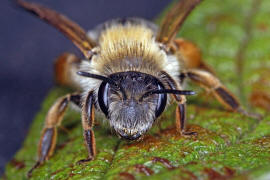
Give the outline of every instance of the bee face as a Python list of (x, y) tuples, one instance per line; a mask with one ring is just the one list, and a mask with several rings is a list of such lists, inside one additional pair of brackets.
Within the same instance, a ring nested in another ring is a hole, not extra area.
[(98, 101), (101, 109), (109, 120), (110, 125), (116, 132), (120, 136), (126, 139), (133, 140), (137, 139), (147, 131), (152, 125), (155, 120), (163, 111), (166, 105), (167, 98), (167, 94), (155, 94), (148, 96), (144, 98), (143, 95), (147, 92), (152, 90), (156, 90), (165, 89), (161, 82), (156, 78), (150, 75), (139, 72), (129, 72), (125, 72), (112, 74), (110, 77), (114, 82), (120, 86), (120, 88), (105, 82), (102, 83), (99, 89), (98, 97)]

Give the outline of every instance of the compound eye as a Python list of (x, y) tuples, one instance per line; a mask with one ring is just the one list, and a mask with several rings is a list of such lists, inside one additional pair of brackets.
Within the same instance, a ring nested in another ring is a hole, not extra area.
[[(162, 94), (158, 94), (158, 100), (156, 110), (155, 112), (156, 118), (160, 116), (164, 110), (166, 106), (167, 100), (167, 94), (163, 93)], [(158, 90), (164, 89), (164, 87), (160, 82), (158, 85)]]
[(105, 115), (108, 116), (108, 94), (109, 84), (106, 82), (102, 82), (99, 89), (98, 94), (98, 101), (100, 108)]

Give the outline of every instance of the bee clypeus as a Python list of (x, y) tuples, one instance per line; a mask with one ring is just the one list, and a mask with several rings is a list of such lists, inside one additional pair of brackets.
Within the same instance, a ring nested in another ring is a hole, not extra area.
[(37, 167), (52, 156), (56, 145), (57, 127), (60, 125), (69, 103), (77, 105), (81, 110), (83, 134), (88, 155), (86, 159), (79, 161), (81, 163), (93, 160), (96, 155), (95, 137), (93, 129), (95, 111), (103, 113), (111, 127), (120, 137), (130, 140), (136, 140), (143, 136), (152, 126), (154, 122), (162, 113), (172, 99), (177, 103), (176, 112), (176, 128), (181, 135), (196, 135), (196, 132), (190, 132), (185, 130), (186, 110), (186, 95), (194, 95), (193, 91), (183, 90), (183, 83), (187, 78), (213, 93), (218, 101), (231, 110), (247, 115), (249, 114), (240, 106), (238, 101), (224, 86), (205, 63), (201, 60), (200, 51), (195, 45), (185, 39), (175, 38), (176, 34), (187, 16), (201, 0), (180, 0), (165, 17), (159, 28), (154, 24), (144, 19), (136, 18), (114, 19), (98, 26), (87, 33), (75, 23), (64, 16), (52, 10), (37, 4), (18, 0), (18, 4), (23, 8), (39, 17), (59, 30), (73, 42), (81, 51), (86, 59), (80, 59), (69, 53), (65, 53), (58, 58), (56, 64), (56, 79), (61, 84), (80, 88), (81, 92), (66, 95), (58, 99), (48, 111), (38, 147), (38, 160), (35, 166), (29, 171), (29, 175)]

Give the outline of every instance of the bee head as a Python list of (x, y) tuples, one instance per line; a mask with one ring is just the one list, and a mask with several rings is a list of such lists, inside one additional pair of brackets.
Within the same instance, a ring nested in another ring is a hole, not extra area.
[(115, 85), (104, 81), (101, 85), (99, 89), (98, 97), (98, 101), (101, 109), (109, 120), (110, 125), (116, 132), (120, 136), (126, 139), (133, 140), (137, 139), (144, 134), (147, 130), (151, 128), (153, 123), (158, 116), (162, 113), (165, 108), (167, 100), (167, 94), (154, 94), (150, 96), (144, 96), (146, 92), (153, 90), (159, 90), (164, 89), (163, 84), (159, 82), (156, 78), (150, 75), (138, 72), (122, 72), (120, 73), (116, 73), (109, 76), (110, 79), (115, 82)]
[(89, 77), (103, 80), (98, 91), (98, 103), (100, 108), (109, 120), (110, 125), (118, 135), (125, 139), (132, 140), (136, 140), (144, 134), (151, 128), (156, 118), (158, 118), (164, 110), (167, 102), (167, 93), (182, 94), (189, 93), (193, 93), (193, 91), (182, 91), (167, 89), (164, 86), (157, 78), (151, 75), (139, 72), (130, 71), (128, 72), (113, 73), (108, 77), (82, 72), (78, 72), (78, 74)]

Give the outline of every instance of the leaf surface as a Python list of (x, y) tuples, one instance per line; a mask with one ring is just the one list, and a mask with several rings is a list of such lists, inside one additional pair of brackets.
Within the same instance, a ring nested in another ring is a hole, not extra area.
[[(69, 111), (64, 120), (64, 126), (68, 129), (68, 133), (60, 129), (56, 151), (52, 158), (39, 168), (34, 171), (32, 179), (130, 179), (248, 179), (266, 179), (270, 172), (270, 116), (267, 112), (270, 108), (270, 32), (270, 0), (247, 0), (229, 1), (204, 0), (187, 19), (179, 33), (181, 37), (191, 40), (201, 48), (204, 60), (214, 68), (223, 83), (240, 98), (243, 104), (252, 111), (256, 111), (264, 114), (264, 119), (260, 121), (245, 117), (236, 113), (227, 112), (212, 98), (198, 88), (194, 87), (199, 92), (197, 96), (188, 99), (188, 130), (199, 132), (197, 137), (183, 137), (177, 134), (174, 124), (174, 118), (175, 114), (173, 105), (165, 112), (161, 119), (145, 137), (143, 141), (137, 142), (127, 142), (119, 139), (100, 123), (94, 128), (95, 132), (98, 152), (95, 160), (83, 165), (76, 165), (77, 161), (86, 157), (87, 153), (84, 145), (80, 120), (80, 114)], [(36, 158), (37, 146), (46, 113), (55, 100), (60, 96), (66, 94), (68, 90), (56, 87), (48, 95), (44, 102), (31, 127), (22, 148), (18, 151), (13, 160), (7, 165), (4, 178), (9, 179), (26, 179), (26, 172), (34, 165)]]

